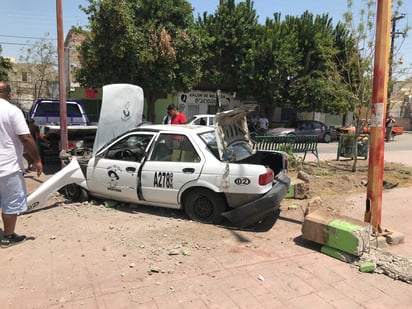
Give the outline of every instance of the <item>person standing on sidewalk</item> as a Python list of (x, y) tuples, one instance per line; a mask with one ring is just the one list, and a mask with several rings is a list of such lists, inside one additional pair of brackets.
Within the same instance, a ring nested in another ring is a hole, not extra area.
[(170, 104), (167, 109), (169, 117), (170, 115), (170, 119), (171, 117), (170, 124), (186, 124), (187, 120), (185, 115), (182, 113), (177, 111), (177, 110), (174, 104)]
[(396, 121), (391, 114), (386, 120), (386, 132), (385, 137), (388, 142), (390, 142), (391, 138), (392, 132), (393, 127)]
[[(26, 121), (31, 134), (36, 144), (39, 153), (41, 158), (42, 158), (42, 148), (50, 148), (50, 141), (44, 136), (46, 135), (41, 134), (39, 126), (36, 124), (34, 119), (27, 119)], [(33, 160), (25, 153), (23, 153), (23, 157), (25, 158), (28, 163), (28, 170), (31, 170), (32, 162)]]
[(172, 113), (168, 110), (167, 109), (167, 113), (164, 117), (162, 121), (162, 124), (171, 124), (171, 118), (170, 113)]
[(264, 113), (261, 113), (261, 115), (256, 124), (257, 126), (257, 132), (259, 136), (265, 136), (268, 130), (269, 126), (269, 121), (266, 117)]
[(2, 211), (2, 219), (4, 227), (3, 234), (1, 241), (1, 247), (4, 248), (17, 244), (26, 239), (26, 235), (17, 235), (15, 231), (17, 215), (27, 210), (27, 197), (25, 180), (23, 174), (24, 170), (23, 155), (23, 149), (33, 159), (33, 169), (37, 171), (37, 176), (41, 175), (43, 168), (36, 145), (21, 111), (18, 107), (10, 103), (11, 93), (11, 88), (6, 82), (0, 81), (0, 150), (0, 207)]

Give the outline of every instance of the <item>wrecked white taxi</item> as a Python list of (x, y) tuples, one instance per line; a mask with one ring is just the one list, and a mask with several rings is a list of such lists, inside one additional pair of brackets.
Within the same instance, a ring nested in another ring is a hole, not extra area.
[(216, 127), (185, 125), (143, 125), (122, 134), (99, 148), (89, 160), (77, 160), (74, 156), (70, 164), (54, 175), (28, 197), (29, 210), (44, 202), (50, 194), (65, 185), (65, 195), (70, 199), (76, 201), (84, 201), (92, 197), (130, 203), (184, 210), (191, 219), (206, 223), (219, 224), (224, 217), (238, 227), (246, 227), (261, 220), (278, 209), (280, 203), (286, 194), (291, 180), (287, 175), (287, 154), (279, 152), (255, 151), (249, 137), (246, 121), (247, 109), (234, 110), (216, 115)]

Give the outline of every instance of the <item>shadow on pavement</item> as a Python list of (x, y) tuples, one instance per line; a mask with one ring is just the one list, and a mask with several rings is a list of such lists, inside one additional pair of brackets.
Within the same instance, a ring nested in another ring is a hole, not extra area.
[[(182, 220), (191, 221), (191, 220), (182, 209), (173, 209), (157, 207), (149, 206), (128, 204), (119, 202), (113, 207), (117, 210), (125, 212), (134, 214), (138, 212), (141, 213), (170, 218), (180, 219)], [(244, 228), (240, 228), (235, 226), (225, 219), (221, 224), (218, 224), (215, 226), (231, 230), (234, 234), (236, 231), (257, 232), (266, 232), (270, 230), (274, 225), (278, 219), (280, 211), (277, 211), (272, 214), (268, 215), (265, 219), (248, 227)], [(100, 205), (105, 205), (105, 200), (95, 200), (95, 204), (96, 203)], [(240, 235), (238, 238), (241, 239)]]

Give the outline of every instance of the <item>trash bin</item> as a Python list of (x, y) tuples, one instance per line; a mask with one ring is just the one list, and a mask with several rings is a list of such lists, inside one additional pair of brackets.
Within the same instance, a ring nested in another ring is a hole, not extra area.
[(369, 148), (369, 136), (366, 134), (359, 134), (357, 138), (354, 134), (342, 134), (339, 138), (338, 142), (338, 146), (337, 161), (342, 157), (354, 159), (355, 147), (357, 143), (357, 157), (363, 157), (367, 160)]

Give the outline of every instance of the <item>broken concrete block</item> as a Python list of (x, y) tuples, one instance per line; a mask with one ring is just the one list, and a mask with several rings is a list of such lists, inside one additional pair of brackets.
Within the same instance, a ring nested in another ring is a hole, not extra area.
[(373, 248), (378, 248), (383, 249), (387, 247), (388, 246), (386, 237), (379, 235), (381, 236), (371, 236), (370, 239), (370, 247)]
[(321, 198), (318, 196), (311, 198), (308, 202), (306, 207), (304, 215), (307, 216), (308, 214), (313, 212), (317, 210), (323, 206), (323, 202)]
[(297, 178), (302, 180), (306, 182), (310, 182), (310, 175), (307, 173), (303, 171), (299, 171), (297, 175)]
[(309, 184), (305, 182), (301, 181), (299, 181), (294, 184), (295, 189), (294, 190), (294, 198), (297, 199), (308, 199), (309, 197)]
[(317, 243), (331, 247), (356, 256), (360, 256), (369, 246), (370, 230), (369, 224), (362, 221), (347, 217), (338, 215), (332, 211), (325, 209), (321, 209), (308, 214), (305, 218), (302, 229), (302, 235), (304, 239), (316, 242)]
[(385, 235), (386, 240), (387, 244), (392, 245), (396, 245), (402, 243), (403, 243), (405, 238), (403, 234), (397, 231), (395, 231), (391, 230), (391, 234)]

